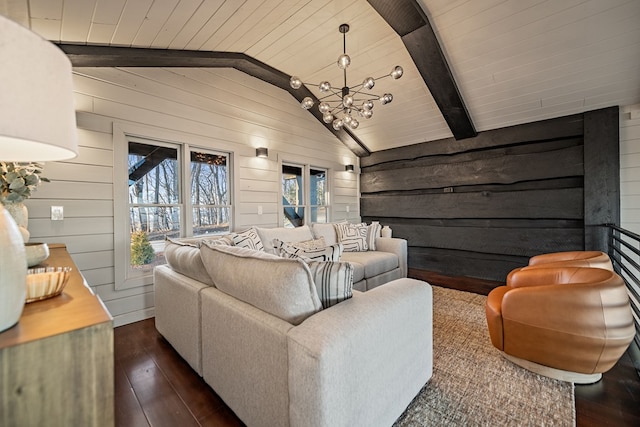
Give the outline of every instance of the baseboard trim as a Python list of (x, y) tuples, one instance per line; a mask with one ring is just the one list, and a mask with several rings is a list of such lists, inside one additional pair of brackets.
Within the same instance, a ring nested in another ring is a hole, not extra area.
[(449, 276), (439, 273), (431, 271), (410, 268), (408, 271), (408, 277), (425, 281), (433, 285), (484, 295), (488, 295), (489, 292), (496, 287), (505, 285), (505, 282), (494, 281), (462, 276)]

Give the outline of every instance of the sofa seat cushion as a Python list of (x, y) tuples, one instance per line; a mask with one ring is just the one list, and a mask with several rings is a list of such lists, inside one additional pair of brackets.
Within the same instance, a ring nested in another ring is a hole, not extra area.
[(204, 241), (200, 249), (202, 260), (207, 271), (216, 287), (223, 292), (273, 315), (294, 325), (298, 325), (308, 317), (322, 309), (314, 281), (307, 265), (302, 260), (281, 258), (265, 252), (231, 246), (210, 246)]
[[(397, 256), (393, 253), (377, 251), (369, 251), (365, 252), (345, 252), (342, 254), (341, 261), (345, 261), (354, 264), (354, 283), (362, 279), (360, 276), (361, 273), (365, 279), (373, 277), (395, 269), (399, 267), (399, 261)], [(358, 265), (362, 266), (360, 269)]]
[(306, 224), (302, 226), (293, 228), (280, 227), (274, 228), (264, 228), (256, 227), (256, 230), (262, 242), (265, 251), (272, 254), (277, 254), (274, 245), (274, 239), (278, 239), (284, 242), (291, 243), (306, 241), (311, 240), (314, 238), (312, 231)]

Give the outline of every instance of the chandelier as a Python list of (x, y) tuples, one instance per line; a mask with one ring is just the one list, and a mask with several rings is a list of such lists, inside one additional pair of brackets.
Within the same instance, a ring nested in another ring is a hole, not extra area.
[[(391, 76), (395, 80), (399, 79), (403, 74), (402, 66), (395, 66), (389, 74), (377, 78), (369, 77), (365, 78), (361, 84), (351, 86), (347, 86), (347, 69), (352, 61), (346, 52), (346, 34), (349, 30), (349, 24), (343, 24), (339, 26), (339, 30), (343, 35), (343, 54), (338, 57), (337, 64), (339, 68), (343, 70), (344, 84), (341, 89), (335, 88), (326, 80), (317, 85), (302, 82), (297, 76), (291, 76), (290, 85), (293, 89), (298, 89), (303, 85), (318, 87), (319, 91), (328, 94), (319, 98), (318, 110), (322, 113), (324, 123), (332, 123), (334, 129), (339, 130), (346, 126), (354, 130), (360, 125), (356, 116), (368, 119), (372, 117), (373, 113), (374, 101), (379, 101), (383, 105), (390, 103), (393, 99), (392, 93), (386, 93), (381, 96), (366, 92), (373, 88), (377, 80)], [(305, 97), (301, 103), (301, 107), (308, 110), (314, 106), (315, 102), (311, 97)]]

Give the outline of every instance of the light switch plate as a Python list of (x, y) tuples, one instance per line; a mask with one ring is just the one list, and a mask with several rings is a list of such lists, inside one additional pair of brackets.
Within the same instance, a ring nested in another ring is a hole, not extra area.
[(59, 220), (63, 220), (64, 218), (64, 210), (63, 206), (51, 206), (51, 220), (57, 221)]

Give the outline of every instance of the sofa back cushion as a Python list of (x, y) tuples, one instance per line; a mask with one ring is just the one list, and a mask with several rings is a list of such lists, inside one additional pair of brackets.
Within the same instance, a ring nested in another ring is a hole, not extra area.
[[(338, 243), (335, 227), (335, 223), (313, 223), (311, 227), (314, 235), (316, 239), (323, 237), (327, 245), (333, 245)], [(342, 221), (341, 223), (346, 223), (346, 221)]]
[(168, 265), (175, 271), (212, 287), (213, 283), (202, 261), (198, 242), (179, 241), (167, 239), (165, 243), (165, 250), (164, 254)]
[(293, 228), (280, 227), (274, 228), (264, 228), (256, 227), (257, 232), (262, 242), (265, 251), (272, 254), (278, 254), (275, 250), (274, 241), (276, 238), (284, 242), (292, 243), (306, 241), (313, 239), (313, 235), (311, 229), (306, 225)]
[(206, 269), (216, 287), (223, 292), (273, 315), (294, 325), (298, 325), (308, 317), (321, 310), (322, 308), (310, 270), (302, 260), (286, 259), (265, 252), (230, 246), (210, 246), (204, 241), (200, 249), (202, 260)]

